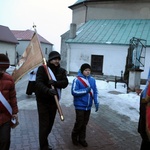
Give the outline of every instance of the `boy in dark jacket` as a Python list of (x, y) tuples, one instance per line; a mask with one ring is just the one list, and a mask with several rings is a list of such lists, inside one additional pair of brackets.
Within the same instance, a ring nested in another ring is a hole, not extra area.
[(0, 149), (3, 150), (9, 150), (10, 145), (11, 127), (12, 123), (11, 122), (12, 119), (16, 119), (16, 124), (18, 121), (18, 117), (17, 115), (18, 111), (17, 100), (16, 95), (15, 84), (12, 78), (9, 74), (5, 72), (8, 67), (9, 69), (9, 65), (10, 65), (8, 57), (4, 54), (0, 54)]
[(91, 67), (90, 65), (85, 63), (81, 66), (80, 71), (79, 71), (77, 76), (73, 81), (72, 87), (71, 91), (74, 98), (74, 103), (76, 115), (76, 121), (74, 125), (74, 127), (72, 131), (72, 141), (74, 145), (78, 145), (79, 142), (83, 147), (87, 147), (88, 145), (85, 139), (86, 137), (86, 127), (88, 123), (91, 111), (91, 109), (93, 102), (94, 102), (96, 109), (95, 111), (97, 112), (99, 107), (98, 96), (98, 91), (96, 85), (96, 80), (90, 75), (91, 71)]
[[(62, 88), (66, 88), (68, 84), (68, 78), (67, 80), (66, 70), (60, 67), (60, 62), (61, 58), (60, 54), (56, 51), (52, 51), (51, 53), (50, 51), (48, 62), (47, 64), (52, 80), (49, 80), (48, 76), (45, 69), (43, 65), (39, 67), (36, 76), (36, 97), (38, 110), (39, 120), (39, 136), (40, 150), (52, 150), (52, 147), (49, 145), (48, 140), (48, 136), (51, 132), (55, 118), (57, 109), (57, 106), (55, 100), (54, 95), (58, 94), (59, 99), (60, 98), (61, 90)], [(52, 89), (51, 86), (52, 85), (55, 89)]]

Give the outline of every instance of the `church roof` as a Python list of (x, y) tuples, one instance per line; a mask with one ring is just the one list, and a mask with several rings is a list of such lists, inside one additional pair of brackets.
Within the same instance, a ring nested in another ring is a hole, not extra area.
[(86, 1), (87, 0), (78, 0), (75, 4)]
[(73, 39), (69, 39), (65, 42), (70, 43), (90, 44), (107, 44), (124, 45), (128, 45), (130, 41), (133, 37), (140, 39), (146, 40), (147, 46), (150, 46), (150, 19), (125, 20), (121, 20), (103, 19), (101, 20), (90, 20), (84, 24), (78, 29), (76, 33), (76, 37)]
[(110, 1), (122, 1), (120, 0), (77, 0), (73, 5), (79, 4), (83, 2), (102, 2), (105, 1), (103, 2)]
[(72, 5), (68, 7), (70, 8), (74, 6), (78, 5), (83, 2), (88, 1), (90, 0), (78, 0)]

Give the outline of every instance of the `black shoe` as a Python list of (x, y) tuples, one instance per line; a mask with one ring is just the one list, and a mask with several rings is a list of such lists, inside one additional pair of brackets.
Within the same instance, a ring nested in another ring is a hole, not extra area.
[(79, 141), (79, 142), (83, 147), (87, 147), (88, 145), (86, 141)]
[(78, 145), (78, 141), (76, 140), (72, 140), (72, 143), (77, 146)]
[(77, 138), (78, 140), (76, 133), (75, 135), (72, 131), (71, 138), (72, 138), (72, 142), (74, 145), (78, 145), (78, 141)]

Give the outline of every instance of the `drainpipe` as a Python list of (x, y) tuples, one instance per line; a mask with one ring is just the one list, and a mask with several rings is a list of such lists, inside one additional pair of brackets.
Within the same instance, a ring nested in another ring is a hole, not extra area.
[(71, 47), (70, 49), (70, 44), (67, 44), (67, 68), (66, 68), (68, 76), (70, 73), (70, 53)]
[(86, 8), (85, 13), (85, 23), (87, 20), (87, 10), (88, 8), (86, 4), (85, 3), (84, 1), (83, 4), (85, 7)]

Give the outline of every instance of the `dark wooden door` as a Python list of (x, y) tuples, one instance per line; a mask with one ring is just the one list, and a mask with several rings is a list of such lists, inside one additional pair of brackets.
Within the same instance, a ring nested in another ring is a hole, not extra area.
[(91, 63), (92, 73), (98, 74), (102, 75), (103, 73), (103, 56), (101, 55), (91, 55)]

